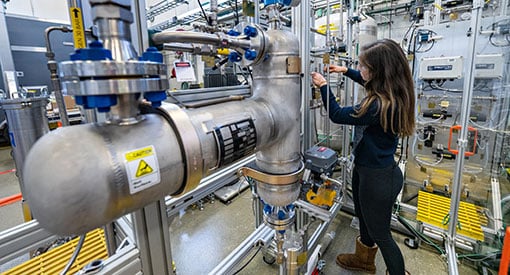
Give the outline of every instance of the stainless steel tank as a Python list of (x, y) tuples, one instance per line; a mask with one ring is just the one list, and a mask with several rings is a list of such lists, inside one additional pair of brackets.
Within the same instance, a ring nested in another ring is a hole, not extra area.
[(253, 92), (255, 96), (264, 95), (257, 100), (264, 102), (268, 102), (267, 107), (273, 115), (275, 128), (271, 129), (272, 135), (272, 142), (261, 145), (256, 155), (256, 161), (257, 165), (263, 172), (273, 174), (288, 174), (296, 171), (301, 167), (300, 153), (300, 73), (288, 73), (293, 58), (299, 59), (299, 42), (296, 36), (290, 32), (281, 30), (268, 30), (266, 34), (268, 45), (266, 58), (262, 64), (253, 67)]
[(27, 98), (5, 99), (0, 101), (0, 106), (5, 112), (7, 118), (9, 133), (16, 170), (16, 174), (19, 178), (22, 195), (25, 190), (23, 182), (23, 164), (28, 153), (33, 144), (42, 136), (49, 132), (48, 121), (46, 115), (46, 106), (49, 101), (47, 97), (34, 97), (32, 98)]

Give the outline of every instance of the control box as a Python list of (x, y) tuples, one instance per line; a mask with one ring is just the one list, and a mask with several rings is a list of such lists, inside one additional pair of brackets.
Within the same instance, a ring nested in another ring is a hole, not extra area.
[(451, 57), (425, 57), (420, 60), (419, 73), (419, 78), (424, 80), (445, 79), (459, 79), (462, 77), (463, 65), (463, 56), (453, 56)]
[(322, 146), (314, 146), (305, 151), (304, 156), (305, 161), (310, 161), (311, 165), (310, 170), (315, 173), (331, 173), (335, 167), (338, 159), (336, 151), (326, 147)]
[(503, 54), (481, 54), (476, 56), (475, 61), (475, 78), (484, 79), (503, 78), (503, 68), (504, 58)]

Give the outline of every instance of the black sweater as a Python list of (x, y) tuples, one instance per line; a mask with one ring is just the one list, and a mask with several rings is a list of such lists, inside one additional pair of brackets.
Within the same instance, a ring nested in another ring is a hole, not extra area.
[[(330, 91), (328, 96), (327, 84), (320, 88), (324, 106), (327, 106), (327, 101), (329, 98), (329, 116), (333, 123), (355, 125), (355, 135), (353, 143), (354, 151), (354, 163), (365, 167), (374, 168), (384, 168), (394, 163), (394, 156), (398, 143), (398, 137), (390, 132), (386, 133), (380, 124), (380, 116), (378, 109), (379, 102), (375, 101), (371, 104), (367, 112), (362, 116), (354, 118), (355, 110), (360, 105), (344, 107), (340, 107), (336, 101), (334, 96)], [(361, 84), (364, 83), (359, 72), (351, 69), (349, 69), (344, 75)]]

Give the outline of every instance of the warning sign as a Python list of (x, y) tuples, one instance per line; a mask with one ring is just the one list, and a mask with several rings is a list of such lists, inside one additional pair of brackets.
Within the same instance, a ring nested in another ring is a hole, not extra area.
[(154, 170), (143, 160), (142, 159), (139, 163), (136, 174), (136, 177), (140, 177), (147, 174), (149, 174)]
[(85, 48), (86, 48), (86, 39), (85, 35), (83, 22), (82, 13), (81, 9), (76, 7), (70, 7), (71, 22), (73, 33), (74, 46), (76, 49)]
[(155, 149), (153, 145), (146, 147), (137, 149), (124, 153), (127, 173), (129, 182), (130, 195), (148, 188), (157, 184), (160, 182), (160, 172)]

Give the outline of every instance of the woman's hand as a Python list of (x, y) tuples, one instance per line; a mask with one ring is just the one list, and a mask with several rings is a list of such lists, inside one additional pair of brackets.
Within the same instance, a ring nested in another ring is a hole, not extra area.
[(312, 78), (312, 81), (314, 85), (318, 87), (323, 87), (321, 86), (327, 85), (327, 81), (325, 79), (321, 74), (316, 72), (312, 72), (311, 74)]
[(329, 66), (329, 70), (330, 72), (341, 73), (346, 73), (348, 69), (347, 67), (343, 66), (335, 65), (331, 64), (324, 67), (324, 72), (327, 72)]

